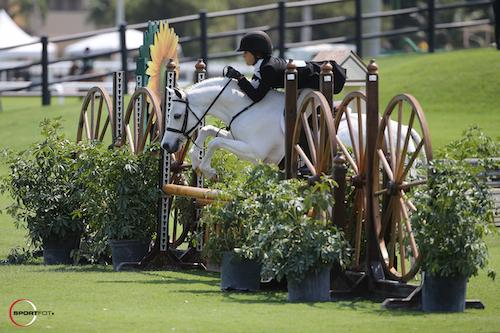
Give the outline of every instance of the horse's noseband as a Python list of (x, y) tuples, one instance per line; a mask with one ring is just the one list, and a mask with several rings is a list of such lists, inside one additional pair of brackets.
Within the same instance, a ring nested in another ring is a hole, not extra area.
[[(189, 139), (190, 135), (201, 122), (202, 121), (191, 108), (189, 104), (189, 101), (186, 97), (186, 100), (176, 99), (172, 101), (175, 102), (184, 103), (186, 106), (184, 113), (183, 123), (181, 128), (180, 130), (175, 128), (169, 127), (167, 127), (166, 131), (170, 131), (170, 132), (182, 134), (184, 136)], [(189, 113), (193, 114), (197, 119), (197, 123), (188, 131), (186, 131)]]

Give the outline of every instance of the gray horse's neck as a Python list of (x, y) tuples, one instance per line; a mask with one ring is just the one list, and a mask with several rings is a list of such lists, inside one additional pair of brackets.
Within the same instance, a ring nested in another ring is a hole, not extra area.
[[(197, 84), (188, 93), (188, 97), (190, 101), (191, 107), (198, 117), (201, 117), (211, 104), (225, 85), (227, 79), (216, 78), (214, 79), (210, 79)], [(229, 124), (234, 112), (232, 106), (241, 104), (241, 101), (236, 101), (236, 95), (230, 93), (234, 84), (232, 81), (225, 89), (224, 91), (217, 99), (210, 109), (209, 114), (223, 121), (226, 125)]]

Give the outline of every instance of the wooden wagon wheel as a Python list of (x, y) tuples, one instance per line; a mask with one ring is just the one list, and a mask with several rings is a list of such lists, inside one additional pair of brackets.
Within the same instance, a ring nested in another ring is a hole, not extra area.
[[(366, 216), (366, 172), (367, 168), (366, 161), (366, 95), (358, 91), (347, 94), (336, 110), (335, 125), (337, 144), (345, 156), (348, 163), (349, 172), (348, 183), (351, 187), (350, 189), (351, 195), (349, 196), (352, 206), (350, 217), (349, 231), (352, 236), (355, 251), (353, 264), (355, 268), (359, 267), (362, 249), (362, 232), (364, 223)], [(341, 122), (348, 125), (340, 128)]]
[(319, 91), (309, 91), (299, 102), (298, 110), (292, 140), (291, 166), (297, 165), (298, 170), (297, 175), (311, 180), (317, 179), (322, 175), (332, 173), (333, 162), (336, 152), (335, 125), (332, 113), (328, 103), (324, 96)]
[[(418, 271), (420, 256), (412, 229), (410, 220), (411, 212), (417, 210), (410, 199), (415, 187), (427, 183), (427, 164), (432, 158), (432, 151), (428, 127), (421, 106), (413, 96), (406, 94), (402, 94), (394, 97), (389, 103), (381, 120), (376, 145), (376, 150), (374, 156), (373, 196), (374, 204), (375, 227), (382, 263), (389, 277), (396, 280), (407, 281), (414, 277)], [(408, 129), (403, 126), (403, 121), (408, 121)]]
[(88, 141), (86, 142), (97, 141), (101, 142), (106, 139), (109, 139), (111, 145), (111, 134), (114, 122), (113, 119), (112, 105), (110, 97), (106, 90), (97, 86), (91, 88), (87, 93), (83, 101), (82, 108), (80, 114), (77, 132), (77, 142)]
[[(155, 94), (149, 88), (141, 87), (136, 89), (128, 104), (124, 120), (124, 136), (120, 145), (127, 145), (132, 153), (137, 154), (142, 153), (147, 143), (159, 143), (163, 134), (163, 118), (159, 102)], [(135, 105), (138, 99), (142, 99), (140, 112), (141, 116), (137, 118)], [(131, 126), (132, 122), (135, 126)], [(134, 115), (133, 120), (131, 115)]]

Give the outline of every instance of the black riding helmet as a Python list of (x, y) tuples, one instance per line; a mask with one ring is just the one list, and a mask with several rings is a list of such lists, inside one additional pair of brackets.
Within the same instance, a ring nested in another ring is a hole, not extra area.
[(250, 52), (255, 55), (255, 53), (262, 53), (262, 55), (267, 56), (272, 54), (273, 47), (272, 42), (269, 36), (265, 32), (261, 31), (248, 32), (241, 40), (239, 48), (238, 47), (237, 51), (246, 51)]

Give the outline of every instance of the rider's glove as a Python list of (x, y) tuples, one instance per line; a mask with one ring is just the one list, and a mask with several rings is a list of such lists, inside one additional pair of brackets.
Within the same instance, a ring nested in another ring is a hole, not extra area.
[(230, 66), (228, 66), (227, 69), (225, 76), (228, 78), (236, 79), (240, 80), (239, 79), (243, 77), (243, 75), (238, 71), (232, 67)]

